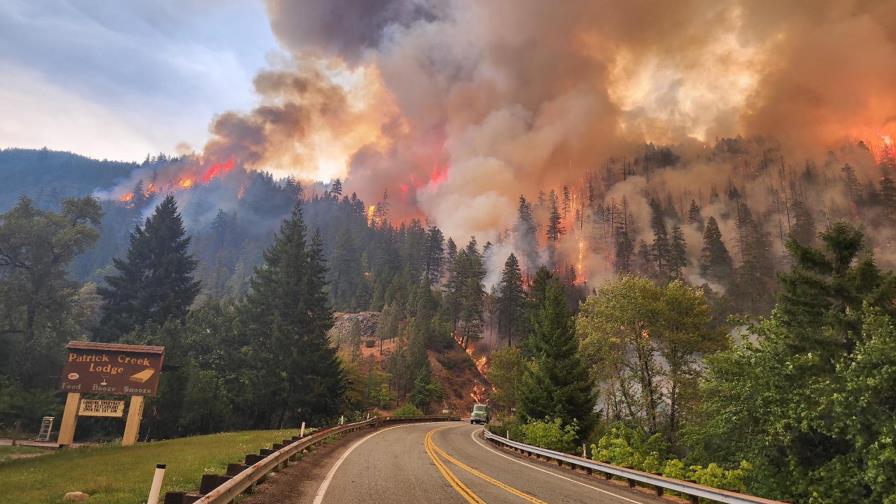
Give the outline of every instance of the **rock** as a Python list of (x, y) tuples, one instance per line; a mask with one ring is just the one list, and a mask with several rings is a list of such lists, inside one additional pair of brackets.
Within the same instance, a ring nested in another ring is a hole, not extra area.
[(69, 492), (64, 495), (63, 501), (68, 502), (83, 502), (89, 500), (89, 495), (79, 491), (74, 492)]
[(380, 313), (368, 311), (369, 312), (349, 313), (340, 313), (338, 312), (334, 314), (334, 326), (329, 332), (329, 336), (332, 344), (337, 345), (351, 345), (351, 327), (356, 323), (359, 330), (362, 345), (366, 339), (375, 338), (375, 333)]

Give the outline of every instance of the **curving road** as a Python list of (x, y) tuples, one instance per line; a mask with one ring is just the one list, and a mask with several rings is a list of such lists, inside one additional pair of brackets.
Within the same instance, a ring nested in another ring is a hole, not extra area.
[(459, 422), (446, 422), (394, 426), (370, 433), (342, 448), (315, 491), (296, 500), (315, 504), (376, 503), (504, 503), (590, 503), (609, 504), (669, 502), (642, 491), (632, 490), (622, 485), (514, 455), (487, 445), (479, 435), (482, 428)]

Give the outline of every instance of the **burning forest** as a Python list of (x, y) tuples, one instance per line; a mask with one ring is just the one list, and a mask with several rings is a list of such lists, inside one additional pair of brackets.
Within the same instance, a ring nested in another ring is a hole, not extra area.
[[(246, 96), (203, 114), (200, 134), (142, 162), (101, 161), (50, 149), (0, 149), (0, 212), (0, 430), (15, 429), (62, 407), (53, 391), (67, 340), (167, 345), (172, 364), (153, 403), (152, 434), (163, 438), (233, 430), (331, 425), (336, 419), (469, 413), (472, 403), (514, 439), (630, 468), (795, 502), (894, 502), (892, 411), (896, 337), (896, 1), (884, 0), (622, 2), (611, 0), (570, 0), (559, 5), (541, 0), (258, 0), (273, 51), (249, 64), (218, 46), (234, 44), (230, 31), (197, 50), (166, 50), (156, 57), (204, 74), (177, 88), (193, 101), (211, 83), (246, 84)], [(149, 139), (181, 131), (174, 113), (169, 124), (142, 119)], [(22, 98), (4, 88), (48, 73), (43, 67), (0, 83), (0, 98)], [(74, 83), (67, 99), (85, 116), (95, 111)], [(185, 38), (211, 36), (182, 29), (168, 14), (156, 16)], [(243, 83), (222, 79), (210, 67), (230, 76), (229, 64), (238, 66)], [(117, 124), (140, 114), (92, 117)], [(55, 109), (28, 95), (29, 110)], [(47, 69), (84, 72), (54, 61)], [(25, 366), (6, 355), (31, 357)]]

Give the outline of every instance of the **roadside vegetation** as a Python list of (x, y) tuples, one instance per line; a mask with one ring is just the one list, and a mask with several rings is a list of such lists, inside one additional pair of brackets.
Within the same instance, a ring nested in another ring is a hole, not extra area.
[[(529, 336), (519, 348), (506, 348), (494, 353), (489, 376), (496, 388), (496, 405), (502, 414), (495, 432), (534, 445), (579, 454), (584, 442), (592, 459), (727, 489), (798, 502), (889, 502), (896, 497), (892, 406), (896, 382), (896, 277), (878, 268), (861, 230), (846, 223), (834, 223), (807, 245), (792, 239), (788, 242), (790, 268), (779, 275), (774, 308), (768, 316), (733, 318), (721, 325), (712, 319), (710, 302), (704, 290), (674, 278), (666, 283), (627, 274), (604, 284), (582, 303), (576, 316), (564, 312), (561, 298), (533, 293)], [(583, 365), (589, 371), (586, 378), (571, 379)]]

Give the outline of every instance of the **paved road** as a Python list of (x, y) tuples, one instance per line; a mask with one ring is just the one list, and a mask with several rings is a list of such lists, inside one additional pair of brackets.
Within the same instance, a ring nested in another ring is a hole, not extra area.
[(490, 446), (477, 435), (482, 428), (459, 422), (404, 425), (381, 429), (345, 446), (314, 494), (301, 500), (315, 504), (376, 503), (521, 503), (579, 503), (618, 504), (671, 502), (626, 487), (517, 456)]

